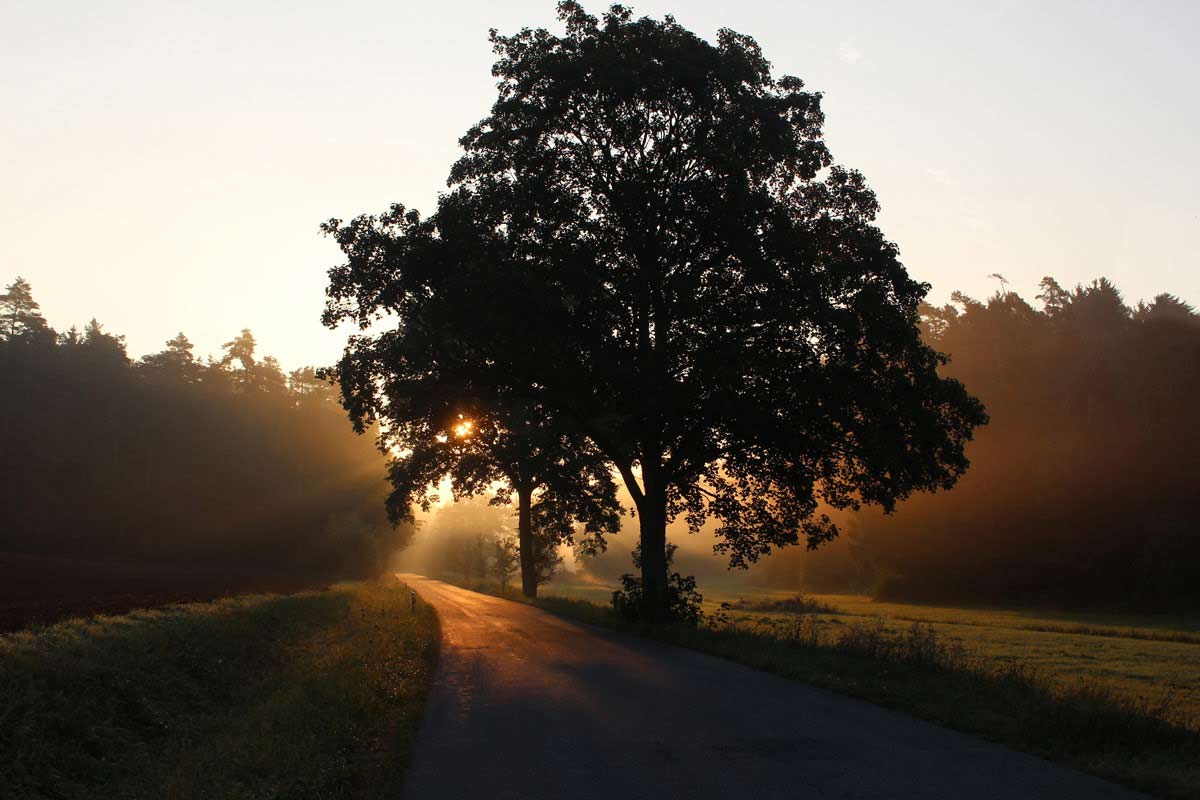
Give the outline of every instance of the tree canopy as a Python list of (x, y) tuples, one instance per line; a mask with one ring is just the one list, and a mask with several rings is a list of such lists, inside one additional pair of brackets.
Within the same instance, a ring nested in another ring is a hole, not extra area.
[(397, 316), (392, 341), (434, 341), (409, 366), (428, 375), (449, 351), (474, 388), (500, 389), (547, 413), (564, 432), (582, 434), (619, 472), (636, 505), (641, 531), (640, 611), (659, 618), (669, 606), (665, 524), (681, 514), (696, 529), (710, 516), (719, 520), (719, 550), (740, 567), (775, 548), (803, 541), (814, 547), (838, 533), (818, 503), (846, 509), (870, 502), (888, 508), (914, 491), (950, 487), (968, 465), (962, 449), (986, 414), (959, 382), (938, 375), (942, 359), (919, 338), (918, 307), (928, 287), (909, 278), (892, 245), (872, 222), (879, 207), (862, 174), (835, 163), (822, 138), (821, 99), (794, 76), (775, 77), (754, 39), (725, 29), (710, 44), (672, 19), (639, 18), (618, 5), (598, 19), (571, 1), (557, 6), (565, 34), (526, 28), (509, 37), (493, 32), (499, 95), (489, 116), (468, 131), (436, 213), (427, 219), (402, 207), (333, 227), (351, 262), (331, 273), (332, 298), (342, 314), (370, 324), (381, 306)]
[(14, 282), (8, 286), (0, 297), (0, 334), (7, 340), (22, 338), (33, 338), (47, 334), (49, 329), (40, 311), (40, 305), (33, 299), (31, 286), (29, 282), (18, 276)]

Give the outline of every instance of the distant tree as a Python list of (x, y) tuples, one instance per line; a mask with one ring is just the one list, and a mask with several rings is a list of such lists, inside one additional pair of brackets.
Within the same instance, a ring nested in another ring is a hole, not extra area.
[(0, 336), (10, 340), (41, 340), (49, 336), (52, 340), (53, 334), (40, 312), (40, 306), (33, 298), (31, 284), (19, 276), (13, 283), (7, 286), (4, 293), (0, 295)]
[(1085, 286), (1079, 283), (1072, 291), (1065, 290), (1054, 278), (1046, 277), (1041, 282), (1041, 291), (1036, 297), (1043, 302), (1044, 312), (1048, 318), (1079, 333), (1112, 333), (1120, 329), (1120, 324), (1132, 317), (1132, 310), (1126, 306), (1118, 289), (1106, 278), (1100, 278)]
[(1106, 278), (1102, 277), (1088, 285), (1077, 285), (1069, 297), (1069, 301), (1057, 315), (1076, 330), (1103, 334), (1120, 331), (1124, 323), (1132, 317), (1132, 311), (1125, 303), (1119, 290)]
[[(255, 357), (257, 343), (250, 329), (244, 328), (238, 336), (221, 346), (225, 353), (217, 363), (234, 381), (235, 385), (244, 390), (282, 393), (287, 388), (287, 380), (277, 360), (271, 355), (260, 360)], [(233, 370), (232, 366), (235, 361), (241, 365), (241, 370)]]
[(484, 580), (488, 571), (488, 544), (490, 537), (482, 532), (477, 532), (459, 540), (456, 547), (452, 552), (452, 568), (468, 579)]
[(1035, 298), (1042, 301), (1044, 310), (1047, 316), (1053, 317), (1059, 315), (1070, 303), (1070, 294), (1062, 288), (1058, 281), (1052, 277), (1046, 276), (1039, 282), (1040, 292)]
[(1150, 304), (1139, 302), (1133, 313), (1133, 318), (1138, 322), (1143, 324), (1170, 323), (1195, 324), (1200, 322), (1200, 317), (1192, 305), (1170, 293), (1163, 293), (1156, 296)]
[(716, 516), (720, 550), (736, 567), (803, 538), (812, 548), (836, 536), (836, 526), (817, 509), (821, 500), (838, 509), (874, 502), (888, 508), (914, 491), (950, 487), (968, 465), (962, 449), (986, 414), (958, 382), (939, 377), (940, 356), (919, 340), (917, 307), (929, 287), (909, 279), (892, 245), (872, 223), (879, 205), (860, 173), (835, 165), (822, 140), (820, 98), (792, 76), (775, 79), (755, 40), (724, 29), (712, 45), (667, 19), (637, 19), (616, 5), (599, 21), (572, 1), (558, 4), (565, 36), (527, 28), (511, 36), (492, 35), (500, 93), (490, 116), (468, 131), (437, 213), (426, 221), (398, 206), (382, 218), (363, 217), (337, 232), (351, 265), (333, 273), (337, 297), (355, 299), (366, 321), (382, 310), (397, 313), (402, 331), (434, 325), (439, 339), (460, 341), (475, 382), (503, 385), (571, 431), (583, 433), (617, 468), (638, 509), (641, 549), (639, 602), (650, 619), (669, 616), (666, 524), (681, 514), (693, 530)]
[(261, 360), (254, 372), (256, 387), (266, 391), (282, 392), (287, 390), (288, 380), (277, 358), (269, 355)]
[(294, 370), (289, 374), (287, 383), (289, 389), (301, 402), (310, 401), (328, 401), (337, 402), (338, 392), (335, 383), (321, 376), (318, 370), (310, 366)]
[(248, 371), (253, 369), (257, 363), (255, 358), (256, 342), (251, 330), (244, 327), (238, 336), (221, 346), (225, 352), (219, 362), (222, 366), (229, 367), (234, 360), (240, 362), (242, 369)]
[(517, 543), (511, 536), (498, 536), (493, 541), (493, 550), (490, 565), (491, 573), (497, 579), (502, 593), (506, 593), (512, 577), (519, 568), (519, 548)]
[(87, 358), (93, 366), (99, 369), (117, 369), (129, 365), (125, 336), (107, 333), (99, 321), (93, 318), (85, 325), (79, 345), (87, 354)]
[(157, 372), (170, 379), (191, 383), (199, 379), (202, 368), (193, 354), (194, 344), (181, 332), (166, 342), (166, 350), (144, 356), (141, 361), (142, 368)]

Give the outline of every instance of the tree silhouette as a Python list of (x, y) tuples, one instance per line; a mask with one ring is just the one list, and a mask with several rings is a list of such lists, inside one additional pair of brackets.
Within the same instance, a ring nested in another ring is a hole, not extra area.
[(193, 353), (194, 345), (181, 331), (177, 336), (167, 341), (165, 350), (145, 356), (141, 361), (143, 368), (152, 373), (159, 373), (163, 379), (191, 383), (200, 379), (201, 365), (197, 362)]
[(222, 348), (225, 352), (220, 361), (221, 366), (229, 366), (235, 360), (240, 363), (243, 370), (250, 371), (256, 366), (255, 352), (256, 342), (252, 333), (248, 328), (244, 328), (237, 337), (223, 344)]
[[(258, 361), (255, 356), (257, 343), (250, 329), (243, 329), (238, 336), (221, 346), (225, 352), (216, 365), (225, 370), (227, 375), (239, 389), (244, 391), (281, 392), (286, 389), (287, 380), (277, 360), (272, 356), (267, 356)], [(236, 371), (229, 371), (235, 360), (242, 368)]]
[(124, 336), (110, 334), (104, 331), (102, 325), (94, 317), (85, 325), (81, 344), (91, 351), (93, 360), (98, 364), (106, 364), (112, 366), (123, 366), (129, 363)]
[(491, 560), (489, 565), (493, 576), (498, 580), (502, 594), (507, 592), (508, 585), (513, 575), (519, 569), (519, 545), (509, 537), (497, 536), (493, 541)]
[(1167, 293), (1161, 293), (1155, 297), (1151, 303), (1139, 302), (1133, 313), (1133, 318), (1140, 323), (1157, 323), (1164, 322), (1188, 325), (1196, 325), (1197, 315), (1194, 307), (1173, 294)]
[[(469, 497), (494, 490), (493, 502), (506, 503), (516, 496), (522, 591), (532, 597), (553, 572), (558, 544), (570, 543), (589, 551), (604, 548), (604, 536), (618, 531), (620, 509), (613, 480), (600, 453), (582, 435), (565, 433), (546, 410), (518, 397), (497, 381), (479, 381), (471, 373), (474, 363), (461, 338), (463, 306), (458, 303), (459, 292), (449, 291), (433, 295), (418, 289), (415, 300), (399, 290), (382, 296), (367, 296), (362, 288), (373, 281), (380, 262), (360, 249), (364, 233), (395, 222), (405, 226), (404, 214), (384, 222), (359, 220), (344, 228), (335, 220), (325, 228), (340, 241), (351, 260), (344, 268), (331, 271), (330, 302), (324, 320), (332, 327), (351, 315), (366, 323), (379, 313), (399, 313), (410, 323), (399, 330), (353, 337), (337, 367), (329, 372), (337, 377), (346, 406), (357, 429), (381, 420), (379, 444), (384, 453), (396, 454), (389, 462), (389, 476), (394, 490), (387, 503), (392, 520), (411, 520), (414, 503), (428, 511), (436, 500), (438, 483), (449, 476), (455, 497)], [(439, 239), (422, 242), (424, 251), (440, 255), (446, 248)]]
[(4, 294), (0, 294), (0, 337), (11, 340), (24, 339), (29, 340), (53, 334), (40, 312), (40, 306), (33, 298), (31, 285), (21, 277), (17, 277), (15, 281), (6, 287)]
[[(618, 5), (598, 20), (571, 1), (558, 4), (565, 36), (527, 28), (512, 36), (492, 35), (500, 93), (491, 113), (460, 140), (466, 152), (450, 173), (450, 189), (429, 221), (398, 206), (382, 218), (360, 218), (338, 232), (351, 264), (334, 273), (335, 297), (397, 312), (403, 337), (413, 324), (445, 323), (442, 336), (463, 341), (478, 383), (499, 383), (589, 439), (617, 468), (638, 510), (641, 550), (640, 594), (646, 617), (662, 618), (669, 607), (665, 525), (681, 514), (695, 530), (710, 516), (718, 519), (719, 550), (737, 567), (802, 537), (813, 547), (836, 536), (836, 527), (817, 510), (819, 499), (839, 509), (874, 502), (888, 508), (913, 491), (951, 486), (967, 465), (962, 447), (986, 415), (958, 382), (938, 377), (939, 356), (919, 340), (917, 308), (928, 287), (909, 278), (890, 244), (872, 223), (878, 204), (860, 173), (835, 165), (821, 138), (820, 98), (795, 77), (774, 78), (754, 39), (724, 29), (712, 45), (667, 19), (637, 19)], [(423, 312), (453, 296), (454, 314), (430, 316)]]

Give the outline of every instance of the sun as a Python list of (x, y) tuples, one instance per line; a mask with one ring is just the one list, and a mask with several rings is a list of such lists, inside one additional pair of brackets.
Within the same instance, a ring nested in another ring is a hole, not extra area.
[(455, 435), (460, 438), (464, 438), (470, 435), (473, 430), (473, 421), (466, 419), (462, 419), (453, 429)]

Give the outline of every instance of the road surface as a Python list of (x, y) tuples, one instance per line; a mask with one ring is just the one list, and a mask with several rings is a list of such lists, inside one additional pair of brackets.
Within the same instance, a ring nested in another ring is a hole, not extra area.
[(1142, 796), (1047, 762), (858, 701), (681, 648), (612, 633), (564, 620), (541, 610), (412, 575), (400, 575), (439, 613), (442, 631), (440, 663), (405, 781), (404, 800), (465, 799), (661, 800), (883, 798), (1034, 800), (1040, 798), (1128, 799)]

